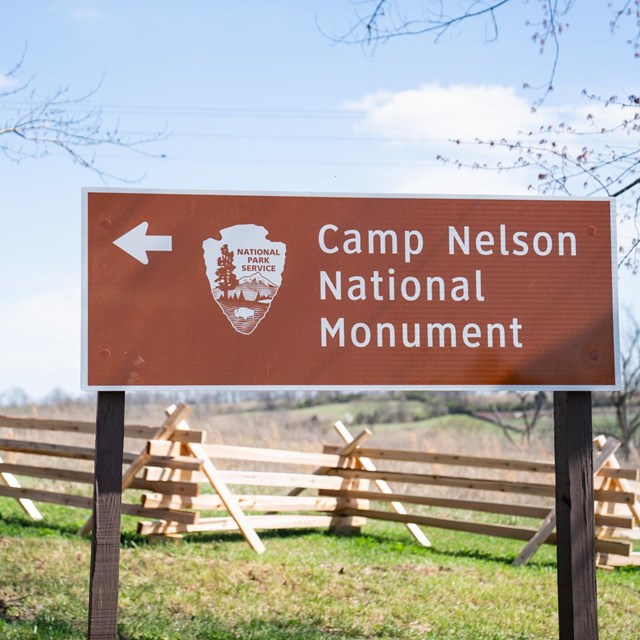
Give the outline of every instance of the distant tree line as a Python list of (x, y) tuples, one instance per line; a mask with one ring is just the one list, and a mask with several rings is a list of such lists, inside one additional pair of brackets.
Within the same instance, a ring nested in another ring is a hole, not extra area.
[[(368, 408), (356, 411), (351, 417), (353, 424), (367, 424), (415, 422), (443, 415), (465, 414), (499, 428), (507, 439), (514, 441), (529, 441), (544, 423), (549, 424), (553, 409), (552, 394), (541, 391), (500, 393), (485, 393), (461, 391), (399, 391), (377, 392), (311, 390), (306, 391), (278, 390), (244, 391), (222, 389), (209, 391), (177, 391), (173, 392), (133, 391), (128, 393), (127, 403), (134, 405), (166, 405), (181, 402), (206, 409), (209, 405), (214, 411), (235, 411), (240, 403), (250, 410), (292, 410), (336, 403), (346, 403), (361, 399), (377, 399), (367, 404)], [(593, 430), (620, 438), (624, 457), (629, 457), (636, 449), (640, 449), (640, 321), (630, 316), (627, 333), (622, 337), (620, 369), (622, 381), (621, 390), (593, 393), (594, 414), (597, 421)], [(95, 402), (95, 393), (73, 396), (61, 389), (55, 389), (39, 400), (32, 399), (23, 389), (15, 387), (0, 393), (0, 409), (5, 412), (23, 411), (31, 406), (41, 408), (54, 407), (63, 409)]]

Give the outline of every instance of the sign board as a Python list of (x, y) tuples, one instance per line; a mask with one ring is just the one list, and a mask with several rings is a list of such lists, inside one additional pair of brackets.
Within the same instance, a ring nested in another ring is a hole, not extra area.
[(614, 201), (607, 199), (497, 198), (138, 192), (126, 190), (91, 189), (83, 191), (84, 249), (83, 389), (101, 390), (181, 388), (462, 388), (595, 390), (615, 388), (618, 380)]

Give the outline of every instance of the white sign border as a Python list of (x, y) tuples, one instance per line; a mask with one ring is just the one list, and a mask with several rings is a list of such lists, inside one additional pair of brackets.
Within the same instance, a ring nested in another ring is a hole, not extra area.
[[(476, 391), (612, 391), (621, 389), (618, 292), (616, 203), (615, 198), (607, 197), (592, 198), (586, 197), (549, 196), (460, 195), (396, 193), (369, 193), (248, 191), (148, 189), (97, 187), (83, 187), (81, 193), (82, 212), (81, 229), (82, 250), (81, 255), (82, 283), (81, 338), (81, 390), (86, 391), (246, 391), (277, 390), (288, 391), (319, 391), (324, 390), (347, 391), (382, 391), (389, 390)], [(611, 385), (451, 385), (156, 385), (123, 385), (113, 386), (89, 385), (88, 380), (88, 197), (90, 193), (153, 194), (207, 196), (301, 197), (318, 198), (345, 198), (451, 200), (492, 200), (515, 201), (608, 202), (610, 206), (612, 299), (614, 350), (614, 367), (615, 383)]]

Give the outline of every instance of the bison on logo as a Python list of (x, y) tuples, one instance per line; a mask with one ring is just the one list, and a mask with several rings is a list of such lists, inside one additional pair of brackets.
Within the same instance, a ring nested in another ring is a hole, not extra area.
[(286, 243), (267, 240), (268, 231), (265, 227), (251, 224), (240, 224), (220, 230), (220, 239), (209, 238), (203, 242), (203, 246), (206, 271), (213, 298), (237, 332), (247, 335), (252, 333), (268, 312), (281, 284), (286, 254)]

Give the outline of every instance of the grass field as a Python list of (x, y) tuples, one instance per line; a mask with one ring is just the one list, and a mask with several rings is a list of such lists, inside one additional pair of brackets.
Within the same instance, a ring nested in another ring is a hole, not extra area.
[[(434, 548), (421, 549), (400, 525), (368, 524), (359, 537), (343, 538), (316, 531), (264, 536), (268, 551), (262, 556), (255, 555), (239, 537), (202, 535), (178, 543), (152, 544), (134, 534), (133, 521), (125, 518), (121, 554), (120, 640), (211, 639), (300, 640), (330, 638), (376, 638), (488, 640), (547, 639), (557, 637), (557, 617), (554, 548), (544, 548), (526, 568), (512, 568), (510, 563), (522, 546), (516, 542), (435, 530), (429, 532)], [(0, 639), (13, 640), (32, 638), (71, 640), (85, 638), (90, 542), (74, 535), (88, 512), (43, 505), (46, 524), (29, 522), (16, 505), (4, 499), (0, 504)], [(640, 569), (619, 569), (612, 573), (598, 572), (601, 638), (613, 640), (640, 638)]]
[[(258, 557), (238, 535), (200, 535), (167, 544), (154, 544), (135, 534), (135, 520), (124, 517), (121, 553), (120, 640), (307, 640), (361, 638), (447, 640), (547, 640), (557, 637), (555, 548), (543, 547), (527, 567), (513, 568), (510, 564), (523, 545), (514, 541), (439, 530), (427, 530), (434, 547), (422, 549), (401, 524), (369, 523), (360, 536), (344, 538), (317, 531), (262, 534), (268, 552)], [(90, 542), (75, 535), (89, 512), (39, 504), (45, 521), (32, 523), (13, 500), (0, 498), (0, 640), (46, 639), (71, 640), (86, 638)], [(376, 412), (375, 402), (306, 407), (293, 411), (208, 412), (195, 406), (192, 427), (206, 429), (209, 442), (320, 450), (322, 441), (335, 441), (331, 421)], [(509, 443), (499, 431), (467, 416), (448, 415), (411, 422), (391, 421), (373, 427), (376, 446), (501, 456), (550, 457), (553, 448), (546, 427), (531, 443)], [(600, 634), (601, 640), (633, 640), (640, 637), (640, 568), (598, 571)], [(128, 421), (156, 424), (162, 419), (161, 407), (129, 407)], [(86, 408), (74, 417), (91, 418)]]

